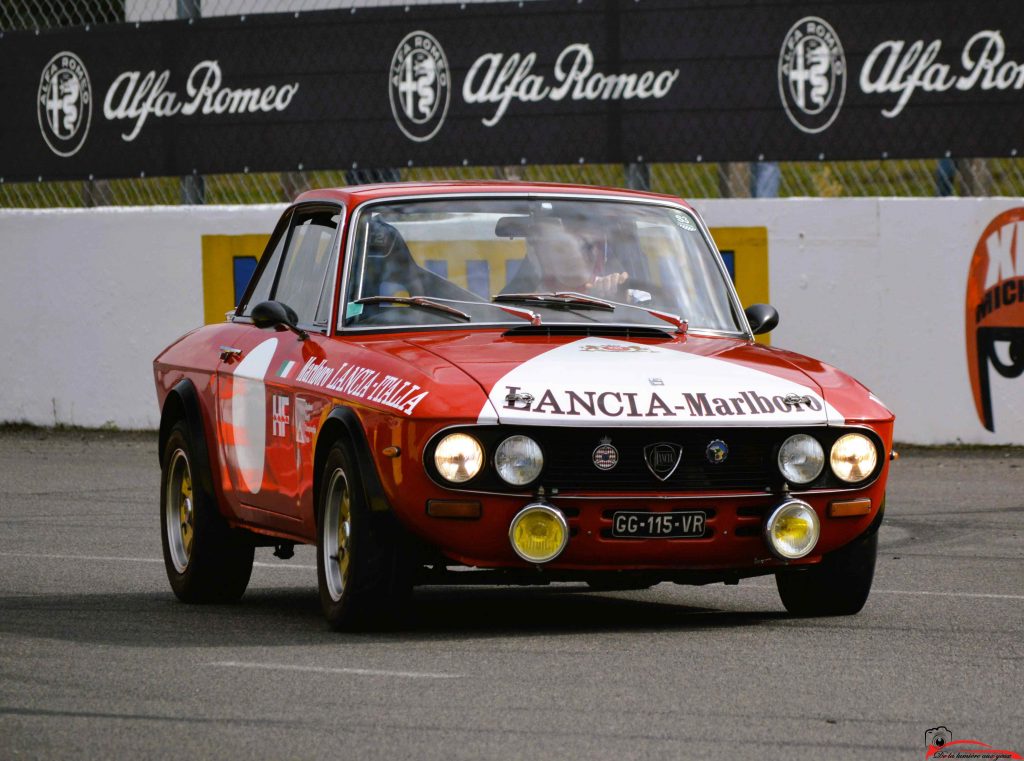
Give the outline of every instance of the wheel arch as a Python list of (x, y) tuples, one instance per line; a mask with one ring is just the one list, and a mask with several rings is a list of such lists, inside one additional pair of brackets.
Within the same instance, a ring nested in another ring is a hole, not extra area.
[(391, 512), (391, 506), (385, 495), (377, 469), (361, 422), (355, 412), (349, 407), (337, 406), (329, 414), (318, 434), (314, 458), (313, 479), (313, 498), (314, 510), (318, 510), (320, 502), (321, 474), (331, 447), (339, 440), (345, 443), (354, 460), (360, 476), (359, 480), (363, 496), (373, 512)]
[[(205, 467), (194, 469), (199, 471), (199, 485), (209, 497), (213, 498), (214, 492), (212, 480), (213, 464), (210, 459), (206, 439), (199, 396), (192, 381), (186, 378), (178, 382), (168, 393), (162, 411), (159, 431), (158, 456), (162, 462), (166, 445), (172, 429), (177, 422), (184, 421), (188, 430), (190, 444), (194, 459)], [(197, 473), (193, 473), (194, 480)]]

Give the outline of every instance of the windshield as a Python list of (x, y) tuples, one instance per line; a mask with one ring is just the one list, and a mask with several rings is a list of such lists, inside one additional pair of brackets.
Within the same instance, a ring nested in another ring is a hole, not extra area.
[(623, 201), (528, 198), (445, 198), (371, 205), (358, 216), (352, 238), (346, 302), (340, 314), (344, 327), (409, 326), (498, 323), (514, 324), (531, 319), (544, 325), (593, 323), (666, 327), (665, 319), (650, 312), (668, 313), (688, 321), (690, 329), (735, 333), (743, 331), (734, 313), (727, 278), (693, 216), (682, 209)]

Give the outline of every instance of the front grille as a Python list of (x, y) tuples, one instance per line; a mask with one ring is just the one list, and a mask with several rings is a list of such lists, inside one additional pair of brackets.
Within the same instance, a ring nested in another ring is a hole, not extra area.
[[(657, 494), (684, 492), (744, 491), (749, 492), (776, 491), (785, 484), (777, 465), (778, 451), (787, 437), (800, 433), (815, 436), (827, 453), (836, 439), (850, 429), (839, 427), (806, 428), (758, 427), (715, 428), (624, 428), (488, 425), (444, 429), (436, 434), (424, 449), (423, 463), (432, 479), (448, 489), (508, 493), (536, 493), (540, 487), (568, 494), (637, 492)], [(489, 462), (471, 481), (457, 485), (443, 481), (433, 464), (434, 449), (441, 437), (458, 430), (465, 431), (480, 440)], [(518, 434), (530, 437), (541, 446), (544, 456), (544, 467), (536, 481), (521, 487), (513, 487), (501, 480), (492, 464), (495, 451), (502, 439)], [(647, 466), (643, 449), (661, 442), (682, 447), (682, 455), (676, 470), (665, 480), (658, 479)], [(864, 488), (880, 475), (884, 462), (880, 456), (875, 473), (861, 484), (853, 486), (839, 481), (826, 466), (814, 482), (798, 486), (801, 490), (827, 488)], [(616, 465), (608, 471), (596, 468), (593, 453), (607, 438), (618, 453)], [(722, 441), (729, 450), (725, 460), (717, 464), (708, 460), (708, 446), (715, 441)], [(881, 440), (869, 429), (857, 428), (873, 439), (879, 452), (885, 452)]]
[[(618, 462), (614, 468), (603, 471), (594, 466), (593, 452), (602, 442), (605, 431), (581, 429), (535, 429), (528, 435), (534, 435), (545, 451), (545, 467), (541, 480), (544, 486), (562, 491), (685, 491), (746, 489), (759, 491), (779, 482), (778, 472), (773, 463), (780, 432), (767, 429), (735, 429), (727, 430), (705, 429), (618, 429), (609, 439), (618, 452)], [(682, 455), (677, 469), (664, 481), (656, 477), (646, 465), (644, 447), (661, 442), (673, 443), (682, 447)], [(724, 463), (710, 463), (706, 453), (708, 445), (715, 440), (722, 440), (730, 449)]]

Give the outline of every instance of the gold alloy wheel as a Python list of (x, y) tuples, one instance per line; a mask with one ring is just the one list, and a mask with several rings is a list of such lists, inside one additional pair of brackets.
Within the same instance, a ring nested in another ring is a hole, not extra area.
[(178, 573), (184, 573), (188, 565), (192, 549), (195, 531), (195, 515), (191, 474), (187, 454), (181, 449), (176, 449), (172, 456), (168, 471), (165, 499), (165, 513), (166, 533), (172, 562)]
[(339, 468), (332, 475), (325, 501), (323, 535), (323, 563), (328, 590), (333, 601), (337, 602), (341, 600), (349, 575), (351, 543), (351, 503), (348, 482), (343, 470)]

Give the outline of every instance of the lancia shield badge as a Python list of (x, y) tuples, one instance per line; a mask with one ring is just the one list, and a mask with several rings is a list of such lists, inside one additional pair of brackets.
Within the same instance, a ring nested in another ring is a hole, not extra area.
[(682, 447), (678, 444), (667, 442), (661, 442), (644, 446), (644, 457), (648, 468), (655, 477), (662, 481), (666, 481), (676, 470), (681, 460), (682, 452)]
[(729, 449), (725, 442), (719, 439), (715, 439), (708, 444), (706, 450), (706, 456), (708, 461), (713, 464), (719, 464), (723, 462), (727, 459), (729, 453)]
[(606, 437), (601, 440), (599, 446), (593, 451), (593, 462), (595, 467), (603, 471), (607, 471), (612, 469), (617, 465), (619, 454), (617, 450), (611, 443), (611, 439)]

